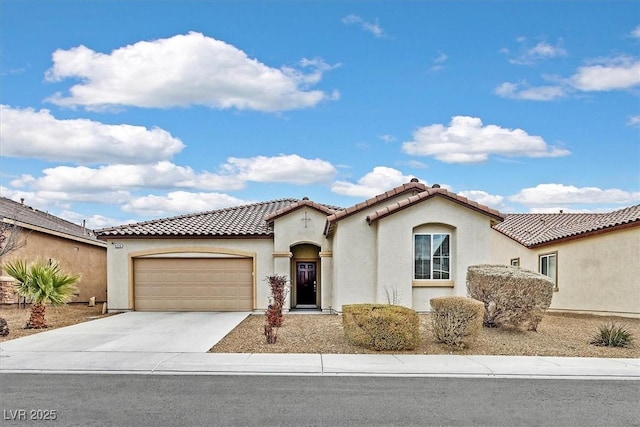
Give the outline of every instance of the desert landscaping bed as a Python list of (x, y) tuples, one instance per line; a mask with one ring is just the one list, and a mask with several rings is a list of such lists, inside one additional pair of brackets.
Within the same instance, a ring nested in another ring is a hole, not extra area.
[(0, 307), (0, 317), (6, 320), (10, 329), (10, 334), (4, 337), (0, 336), (0, 342), (22, 337), (61, 327), (68, 326), (107, 316), (102, 314), (102, 304), (99, 304), (94, 307), (90, 307), (86, 304), (71, 304), (58, 307), (47, 306), (45, 317), (49, 327), (46, 329), (23, 329), (29, 318), (29, 306), (25, 309), (19, 308), (15, 305)]
[[(421, 344), (415, 351), (396, 351), (392, 353), (417, 354), (453, 354), (586, 357), (621, 358), (640, 358), (640, 345), (635, 345), (631, 348), (622, 348), (600, 347), (589, 344), (590, 338), (594, 335), (601, 324), (612, 321), (624, 324), (637, 340), (640, 338), (640, 319), (634, 319), (572, 314), (547, 314), (538, 327), (538, 332), (483, 328), (477, 341), (467, 349), (453, 349), (445, 345), (434, 342), (431, 331), (431, 323), (429, 314), (420, 315)], [(279, 329), (276, 344), (266, 344), (263, 333), (264, 315), (251, 315), (209, 351), (213, 352), (268, 353), (331, 353), (346, 354), (381, 353), (352, 345), (345, 339), (342, 327), (341, 316), (324, 314), (285, 314), (283, 327)]]
[[(409, 354), (451, 354), (555, 356), (621, 358), (640, 358), (640, 319), (571, 314), (548, 313), (538, 327), (538, 332), (517, 331), (483, 328), (478, 340), (467, 349), (454, 349), (433, 341), (429, 314), (420, 314), (421, 344), (415, 351), (395, 352)], [(213, 352), (268, 353), (317, 353), (360, 354), (377, 352), (350, 345), (344, 337), (341, 316), (325, 314), (296, 314), (290, 313), (285, 315), (283, 327), (278, 330), (277, 344), (266, 344), (263, 329), (265, 316), (259, 314), (251, 315), (209, 351)], [(0, 338), (1, 342), (57, 328), (75, 324), (107, 316), (101, 314), (102, 306), (90, 307), (84, 304), (71, 304), (66, 306), (47, 308), (46, 318), (50, 328), (44, 330), (22, 329), (29, 316), (29, 309), (19, 309), (14, 306), (0, 307), (0, 315), (9, 323), (10, 335)], [(589, 344), (590, 337), (595, 334), (601, 324), (613, 321), (624, 324), (637, 341), (632, 348), (620, 348), (600, 347)]]

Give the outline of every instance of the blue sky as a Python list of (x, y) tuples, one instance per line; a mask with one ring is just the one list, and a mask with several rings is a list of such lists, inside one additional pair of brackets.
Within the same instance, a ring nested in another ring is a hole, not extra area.
[(417, 177), (504, 212), (598, 212), (640, 204), (640, 4), (636, 1), (405, 1), (55, 1), (3, 0), (0, 6), (0, 155), (0, 194), (78, 223), (84, 220), (94, 228), (293, 196), (345, 208)]

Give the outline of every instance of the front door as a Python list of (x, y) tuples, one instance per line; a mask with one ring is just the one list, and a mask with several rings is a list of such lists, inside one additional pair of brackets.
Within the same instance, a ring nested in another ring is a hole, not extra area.
[(310, 305), (317, 306), (317, 290), (316, 267), (316, 262), (296, 262), (296, 306), (305, 305)]

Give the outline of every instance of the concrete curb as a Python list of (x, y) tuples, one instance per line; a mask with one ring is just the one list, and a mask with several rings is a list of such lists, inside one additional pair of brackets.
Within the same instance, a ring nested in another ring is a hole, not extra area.
[(0, 373), (30, 372), (35, 373), (87, 373), (189, 375), (287, 375), (310, 376), (404, 376), (427, 377), (508, 378), (541, 378), (640, 380), (640, 359), (613, 359), (589, 358), (508, 356), (391, 355), (353, 354), (267, 354), (245, 353), (192, 353), (128, 352), (17, 352), (1, 351), (0, 356)]

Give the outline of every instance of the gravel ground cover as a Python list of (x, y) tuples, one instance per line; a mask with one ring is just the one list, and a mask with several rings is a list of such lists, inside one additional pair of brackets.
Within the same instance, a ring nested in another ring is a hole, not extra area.
[[(571, 314), (548, 313), (540, 324), (537, 332), (483, 328), (477, 341), (465, 349), (453, 348), (434, 342), (429, 314), (420, 314), (421, 344), (415, 351), (397, 352), (407, 354), (445, 354), (510, 355), (627, 358), (640, 358), (640, 319)], [(263, 334), (264, 316), (260, 314), (251, 315), (209, 351), (213, 352), (267, 353), (316, 353), (361, 354), (378, 352), (350, 345), (345, 339), (340, 315), (322, 314), (298, 314), (290, 313), (285, 315), (283, 327), (278, 330), (277, 344), (267, 344)], [(0, 315), (9, 323), (10, 335), (0, 338), (0, 342), (112, 315), (101, 315), (102, 306), (90, 307), (83, 304), (72, 304), (60, 307), (47, 307), (46, 318), (50, 328), (44, 330), (22, 329), (29, 316), (29, 310), (4, 306), (0, 308)], [(590, 338), (596, 333), (599, 326), (610, 322), (617, 322), (626, 326), (635, 338), (635, 345), (630, 348), (620, 348), (600, 347), (589, 344)]]
[[(396, 352), (406, 354), (452, 354), (554, 356), (620, 358), (640, 358), (640, 345), (636, 344), (631, 348), (617, 348), (601, 347), (589, 344), (590, 339), (597, 331), (601, 324), (613, 321), (625, 324), (637, 340), (640, 339), (640, 319), (633, 319), (571, 314), (547, 314), (538, 327), (538, 332), (483, 328), (477, 341), (465, 349), (451, 348), (433, 341), (430, 316), (424, 313), (420, 318), (420, 324), (422, 343), (416, 350)], [(248, 317), (238, 327), (212, 348), (210, 352), (271, 353), (333, 353), (344, 354), (381, 353), (352, 345), (345, 340), (340, 315), (320, 314), (294, 314), (290, 313), (285, 315), (283, 326), (279, 330), (276, 344), (267, 344), (263, 334), (264, 316), (255, 314)]]
[(10, 306), (2, 306), (0, 309), (0, 317), (6, 320), (10, 329), (10, 335), (3, 337), (0, 336), (0, 342), (22, 337), (42, 332), (48, 330), (80, 323), (109, 315), (102, 315), (102, 304), (98, 304), (94, 307), (89, 307), (85, 304), (71, 304), (63, 306), (57, 307), (48, 306), (45, 315), (46, 320), (49, 327), (46, 329), (23, 329), (23, 325), (27, 323), (30, 312), (29, 308), (26, 309), (18, 308), (14, 305)]

